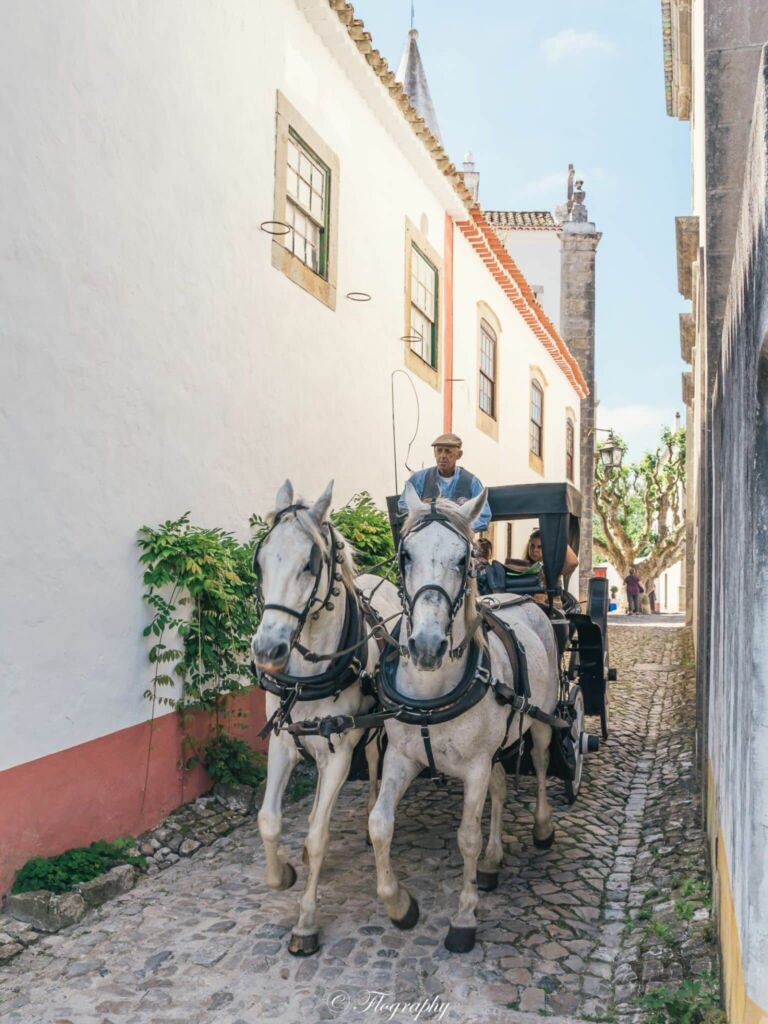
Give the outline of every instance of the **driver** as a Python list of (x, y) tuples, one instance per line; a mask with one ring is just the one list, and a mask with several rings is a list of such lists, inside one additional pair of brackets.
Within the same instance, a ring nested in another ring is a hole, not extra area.
[[(432, 443), (436, 462), (435, 466), (415, 472), (410, 478), (410, 482), (423, 501), (431, 501), (441, 497), (461, 505), (482, 492), (483, 486), (479, 479), (467, 470), (456, 465), (463, 453), (461, 440), (456, 434), (447, 433), (439, 435)], [(487, 499), (482, 510), (472, 524), (472, 528), (477, 532), (485, 530), (491, 518), (491, 512)], [(407, 509), (403, 493), (399, 499), (398, 508), (401, 513), (406, 513)]]

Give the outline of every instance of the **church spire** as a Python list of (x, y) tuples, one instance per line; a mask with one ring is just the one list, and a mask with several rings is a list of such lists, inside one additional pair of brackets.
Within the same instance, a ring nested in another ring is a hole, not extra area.
[(413, 26), (413, 5), (411, 11), (411, 26), (396, 77), (397, 81), (401, 84), (413, 107), (423, 119), (434, 136), (441, 142), (440, 131), (417, 42), (418, 32)]

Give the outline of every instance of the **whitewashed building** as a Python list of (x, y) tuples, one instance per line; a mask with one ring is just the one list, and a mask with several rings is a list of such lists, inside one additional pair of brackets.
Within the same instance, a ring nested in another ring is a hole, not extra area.
[(136, 531), (191, 509), (192, 522), (246, 533), (249, 514), (266, 511), (285, 476), (312, 497), (334, 476), (337, 506), (364, 488), (380, 501), (414, 468), (430, 463), (432, 437), (449, 428), (464, 437), (466, 464), (488, 484), (579, 478), (578, 418), (586, 383), (579, 367), (449, 159), (343, 0), (232, 0), (227, 4), (72, 2), (54, 6), (11, 0), (0, 9), (0, 240), (4, 267), (0, 280), (2, 595), (0, 599), (0, 892), (27, 857), (146, 828), (207, 785), (201, 769), (183, 771), (178, 715), (151, 713), (143, 694), (149, 674)]

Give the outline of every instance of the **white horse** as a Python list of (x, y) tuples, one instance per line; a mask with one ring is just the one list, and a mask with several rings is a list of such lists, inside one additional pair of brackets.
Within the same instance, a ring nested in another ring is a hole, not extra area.
[[(306, 655), (332, 654), (370, 635), (371, 624), (363, 617), (360, 594), (376, 589), (370, 604), (384, 617), (400, 610), (393, 584), (371, 575), (356, 576), (351, 550), (328, 520), (333, 481), (313, 505), (295, 502), (291, 483), (287, 480), (277, 494), (275, 511), (268, 518), (270, 529), (253, 558), (264, 604), (261, 622), (250, 647), (265, 690), (267, 716), (275, 725), (269, 742), (267, 784), (257, 821), (266, 853), (266, 884), (275, 889), (288, 889), (296, 880), (296, 871), (280, 852), (282, 798), (291, 775), (301, 755), (298, 743), (317, 765), (317, 785), (304, 852), (309, 874), (288, 950), (295, 955), (310, 955), (318, 950), (317, 893), (320, 870), (328, 848), (330, 819), (339, 793), (349, 771), (354, 749), (365, 731), (357, 727), (329, 739), (311, 735), (294, 738), (280, 726), (323, 716), (356, 715), (366, 712), (374, 702), (361, 684), (361, 667), (367, 676), (375, 673), (380, 653), (375, 639), (369, 639), (342, 657), (311, 661)], [(367, 743), (365, 750), (369, 773), (368, 812), (374, 805), (378, 788), (378, 749), (376, 741)]]
[[(477, 590), (470, 573), (473, 536), (471, 525), (485, 503), (486, 492), (460, 506), (441, 499), (434, 506), (423, 503), (410, 484), (405, 490), (409, 515), (402, 529), (400, 555), (402, 596), (405, 610), (400, 638), (401, 656), (390, 677), (401, 703), (418, 709), (417, 701), (431, 701), (434, 706), (476, 679), (475, 695), (482, 693), (476, 703), (457, 717), (428, 727), (426, 741), (420, 726), (393, 718), (385, 722), (388, 740), (379, 795), (368, 821), (376, 859), (378, 894), (395, 926), (411, 929), (419, 918), (418, 904), (396, 876), (389, 856), (397, 806), (412, 781), (431, 762), (443, 774), (463, 780), (464, 789), (463, 812), (457, 838), (464, 861), (463, 884), (457, 914), (453, 917), (444, 943), (450, 951), (464, 952), (474, 948), (479, 884), (486, 890), (495, 888), (503, 857), (501, 826), (506, 790), (505, 771), (493, 756), (521, 735), (519, 714), (497, 702), (493, 684), (497, 680), (514, 690), (516, 670), (495, 632), (486, 639), (477, 627)], [(555, 635), (543, 609), (530, 601), (495, 613), (512, 626), (525, 651), (532, 704), (551, 716), (559, 697), (558, 661)], [(523, 715), (522, 732), (531, 731), (537, 788), (533, 835), (536, 847), (547, 848), (554, 840), (552, 813), (546, 790), (552, 724)], [(482, 843), (481, 817), (489, 787), (491, 796), (490, 836), (479, 868)], [(483, 668), (490, 670), (490, 686)]]

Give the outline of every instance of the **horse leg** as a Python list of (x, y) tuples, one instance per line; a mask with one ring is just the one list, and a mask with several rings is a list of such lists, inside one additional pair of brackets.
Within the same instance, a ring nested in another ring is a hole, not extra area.
[(477, 882), (477, 867), (482, 847), (481, 817), (487, 794), (491, 775), (490, 758), (487, 763), (479, 765), (471, 770), (464, 780), (464, 799), (462, 817), (458, 832), (458, 845), (464, 860), (463, 887), (460, 895), (458, 912), (452, 921), (445, 939), (445, 947), (452, 952), (468, 952), (474, 947), (476, 931), (476, 910), (479, 900)]
[(288, 742), (284, 737), (273, 735), (270, 739), (268, 753), (268, 773), (263, 802), (258, 814), (258, 825), (266, 855), (266, 884), (272, 889), (288, 889), (296, 882), (296, 872), (291, 864), (283, 860), (279, 850), (282, 820), (282, 802), (286, 786), (298, 760), (299, 755), (292, 740)]
[[(378, 773), (380, 757), (378, 741), (378, 736), (374, 735), (366, 745), (365, 749), (365, 753), (368, 770), (369, 782), (367, 808), (367, 813), (369, 817), (378, 798), (379, 785)], [(366, 842), (370, 847), (371, 843), (370, 834), (366, 831)]]
[(289, 952), (295, 955), (310, 955), (318, 951), (319, 946), (316, 916), (318, 883), (322, 865), (328, 849), (330, 833), (330, 819), (339, 793), (348, 776), (353, 748), (346, 743), (338, 745), (335, 753), (318, 764), (318, 779), (315, 804), (309, 822), (309, 828), (304, 848), (306, 852), (309, 868), (307, 881), (300, 903), (300, 913), (289, 944)]
[[(319, 784), (316, 784), (312, 808), (308, 820), (308, 824), (310, 825), (314, 818), (316, 812), (319, 790)], [(309, 862), (309, 857), (306, 845), (306, 842), (302, 851), (302, 862), (305, 867)]]
[(411, 929), (418, 922), (419, 910), (418, 904), (405, 887), (401, 885), (393, 871), (390, 854), (394, 828), (395, 811), (403, 795), (421, 769), (418, 763), (407, 758), (390, 745), (385, 753), (382, 779), (377, 801), (369, 816), (368, 828), (375, 854), (377, 873), (377, 893), (393, 923), (400, 929)]
[(549, 762), (549, 752), (552, 736), (552, 727), (545, 723), (534, 720), (530, 723), (533, 742), (532, 759), (536, 774), (537, 784), (537, 797), (534, 815), (534, 827), (533, 834), (534, 844), (537, 848), (546, 849), (553, 844), (555, 835), (552, 817), (552, 811), (547, 794), (547, 773)]
[(492, 891), (497, 887), (499, 871), (503, 861), (503, 847), (501, 838), (502, 818), (507, 791), (506, 774), (501, 764), (497, 762), (492, 768), (489, 786), (491, 801), (491, 810), (489, 835), (484, 857), (477, 871), (477, 884), (479, 889), (483, 891)]

